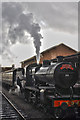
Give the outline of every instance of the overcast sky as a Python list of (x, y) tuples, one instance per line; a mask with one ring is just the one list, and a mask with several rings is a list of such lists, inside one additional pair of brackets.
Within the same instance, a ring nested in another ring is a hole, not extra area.
[[(40, 47), (40, 52), (41, 52), (53, 46), (63, 43), (71, 47), (76, 50), (78, 50), (78, 3), (76, 2), (37, 2), (39, 3), (35, 2), (20, 2), (9, 3), (11, 2), (4, 3), (3, 1), (2, 6), (2, 41), (0, 41), (2, 44), (2, 50), (1, 48), (1, 44), (0, 45), (0, 52), (2, 55), (2, 65), (5, 66), (9, 66), (13, 64), (14, 63), (17, 67), (19, 64), (19, 62), (29, 58), (36, 54), (36, 48), (38, 51)], [(35, 46), (39, 45), (38, 46), (38, 47)], [(1, 55), (0, 58), (1, 60)], [(1, 31), (0, 33), (1, 35)]]

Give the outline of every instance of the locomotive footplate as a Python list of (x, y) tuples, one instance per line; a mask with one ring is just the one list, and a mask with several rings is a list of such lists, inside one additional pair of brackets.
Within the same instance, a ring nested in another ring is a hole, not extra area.
[(38, 92), (40, 91), (36, 88), (32, 86), (29, 86), (24, 88), (32, 91), (34, 91)]
[(39, 86), (39, 89), (50, 90), (56, 89), (55, 88), (55, 86), (50, 87), (52, 86)]

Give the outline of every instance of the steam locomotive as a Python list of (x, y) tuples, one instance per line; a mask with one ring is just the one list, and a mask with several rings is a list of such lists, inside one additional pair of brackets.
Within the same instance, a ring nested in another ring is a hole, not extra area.
[[(67, 116), (67, 113), (71, 113), (69, 112), (72, 111), (73, 115), (77, 112), (74, 111), (80, 111), (80, 86), (76, 84), (78, 84), (78, 71), (75, 67), (71, 62), (66, 62), (58, 60), (57, 62), (53, 62), (49, 60), (45, 60), (44, 59), (43, 64), (36, 64), (36, 63), (28, 65), (26, 68), (26, 72), (25, 74), (24, 72), (24, 68), (15, 69), (13, 72), (13, 87), (16, 80), (16, 77), (20, 75), (25, 76), (20, 78), (20, 82), (25, 81), (21, 88), (21, 91), (24, 93), (25, 99), (27, 102), (31, 102), (38, 105), (42, 106), (43, 108), (44, 109), (48, 111), (52, 114), (57, 118), (64, 117), (62, 116)], [(20, 74), (19, 73), (20, 71)]]
[[(66, 113), (71, 110), (74, 115), (75, 113), (75, 109), (80, 110), (80, 87), (78, 84), (77, 86), (78, 80), (78, 71), (75, 67), (71, 62), (68, 62), (60, 61), (59, 58), (57, 62), (53, 62), (49, 60), (45, 60), (44, 59), (43, 64), (36, 64), (36, 63), (28, 65), (26, 68), (26, 70), (25, 77), (22, 79), (20, 76), (20, 80), (22, 84), (22, 81), (26, 81), (24, 82), (25, 84), (21, 87), (21, 91), (24, 93), (25, 99), (28, 103), (29, 102), (39, 105), (41, 105), (43, 108), (44, 110), (46, 107), (46, 110), (51, 112), (51, 114), (55, 114), (53, 115), (57, 118), (63, 117), (62, 116), (66, 116)], [(24, 77), (24, 68), (18, 68), (13, 71), (13, 86), (17, 78), (16, 77), (20, 75)], [(64, 112), (64, 115), (63, 114)]]

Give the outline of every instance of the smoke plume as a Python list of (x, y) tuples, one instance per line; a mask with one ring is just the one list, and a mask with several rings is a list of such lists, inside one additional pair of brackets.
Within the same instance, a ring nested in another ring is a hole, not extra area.
[[(2, 8), (2, 13), (3, 25), (2, 23), (3, 31), (3, 35), (2, 33), (3, 39), (3, 45), (4, 47), (3, 54), (5, 50), (9, 51), (10, 54), (10, 50), (9, 49), (7, 50), (5, 46), (8, 46), (6, 47), (10, 48), (10, 46), (16, 44), (18, 42), (23, 43), (23, 44), (27, 43), (27, 40), (31, 40), (29, 39), (33, 38), (33, 42), (36, 49), (36, 53), (37, 63), (39, 63), (40, 57), (40, 49), (41, 43), (40, 38), (41, 40), (42, 36), (40, 33), (40, 27), (38, 23), (36, 23), (35, 19), (32, 13), (27, 12), (29, 11), (24, 11), (24, 9), (21, 4), (22, 3), (3, 3)], [(5, 35), (4, 33), (5, 31)]]

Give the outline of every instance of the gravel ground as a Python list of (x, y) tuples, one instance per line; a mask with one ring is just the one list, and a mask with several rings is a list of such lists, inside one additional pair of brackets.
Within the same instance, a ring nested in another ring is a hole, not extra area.
[(28, 119), (38, 119), (42, 120), (47, 119), (51, 119), (51, 117), (47, 114), (41, 111), (40, 111), (36, 108), (34, 108), (36, 107), (32, 105), (25, 102), (24, 99), (16, 95), (11, 94), (6, 90), (3, 88), (2, 90), (5, 95), (12, 101), (12, 103), (16, 104), (19, 109), (23, 111), (27, 118)]

